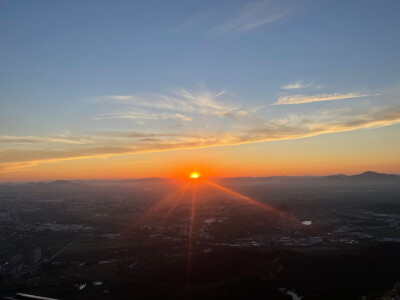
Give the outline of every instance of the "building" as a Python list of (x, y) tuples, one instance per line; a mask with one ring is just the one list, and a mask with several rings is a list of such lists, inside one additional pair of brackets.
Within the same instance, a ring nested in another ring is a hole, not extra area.
[(32, 265), (38, 263), (41, 259), (41, 247), (38, 247), (32, 250), (32, 251), (28, 253), (27, 258), (28, 263)]
[(18, 255), (13, 256), (8, 262), (1, 266), (0, 267), (0, 275), (6, 276), (15, 274), (21, 272), (23, 267), (22, 257), (21, 254), (16, 254)]
[(5, 211), (0, 211), (0, 218), (5, 218), (9, 217), (9, 212)]

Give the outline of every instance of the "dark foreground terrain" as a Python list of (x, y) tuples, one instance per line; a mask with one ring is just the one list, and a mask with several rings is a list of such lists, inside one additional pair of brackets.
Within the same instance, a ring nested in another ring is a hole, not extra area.
[[(20, 292), (62, 299), (301, 299), (360, 299), (365, 295), (369, 300), (384, 297), (400, 277), (400, 181), (398, 177), (369, 172), (355, 177), (337, 176), (314, 178), (259, 178), (215, 179), (210, 183), (203, 181), (184, 183), (158, 179), (139, 180), (116, 182), (99, 182), (59, 181), (47, 183), (5, 184), (0, 186), (0, 296), (11, 297)], [(33, 249), (39, 249), (36, 257), (29, 256)]]

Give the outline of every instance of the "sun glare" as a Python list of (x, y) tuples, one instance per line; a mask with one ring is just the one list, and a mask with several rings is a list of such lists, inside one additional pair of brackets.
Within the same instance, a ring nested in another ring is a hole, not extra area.
[(200, 177), (200, 174), (196, 172), (194, 172), (190, 174), (190, 178), (195, 179), (196, 179)]

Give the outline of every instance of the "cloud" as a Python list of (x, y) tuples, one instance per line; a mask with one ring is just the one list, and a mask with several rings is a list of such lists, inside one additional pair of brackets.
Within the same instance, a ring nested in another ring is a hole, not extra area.
[(3, 135), (1, 136), (0, 137), (0, 143), (10, 143), (29, 144), (45, 142), (45, 143), (49, 143), (72, 144), (86, 144), (90, 142), (90, 139), (82, 137), (73, 137), (62, 135), (55, 136), (49, 137), (27, 136), (13, 136)]
[(302, 116), (292, 115), (282, 119), (269, 122), (258, 128), (254, 128), (251, 132), (253, 139), (262, 138), (266, 136), (275, 139), (287, 139), (300, 138), (330, 133), (340, 132), (373, 127), (387, 126), (400, 123), (400, 106), (379, 107), (373, 108), (368, 111), (356, 113), (350, 109), (345, 113), (341, 110), (331, 112), (327, 111), (321, 111), (315, 114)]
[(295, 82), (295, 83), (290, 84), (280, 87), (283, 89), (299, 89), (303, 87), (303, 84), (299, 82)]
[(273, 103), (272, 105), (298, 104), (316, 102), (327, 101), (347, 99), (364, 97), (371, 96), (371, 95), (355, 93), (349, 93), (345, 94), (339, 93), (335, 93), (333, 94), (329, 94), (307, 95), (299, 95), (285, 96), (279, 97), (277, 102)]
[(293, 2), (289, 3), (286, 1), (278, 0), (280, 1), (264, 0), (262, 1), (255, 1), (251, 2), (244, 7), (237, 15), (237, 16), (226, 22), (220, 25), (215, 28), (215, 32), (219, 33), (234, 32), (246, 32), (252, 30), (261, 26), (278, 20), (286, 16), (296, 10), (298, 7), (293, 5)]
[(119, 113), (102, 115), (93, 117), (96, 119), (117, 118), (140, 118), (169, 119), (179, 119), (182, 121), (189, 121), (190, 117), (186, 114), (224, 117), (237, 120), (241, 120), (255, 109), (243, 108), (227, 102), (222, 102), (216, 99), (228, 93), (224, 90), (218, 92), (204, 91), (193, 91), (185, 89), (177, 89), (167, 93), (152, 93), (137, 95), (111, 95), (99, 98), (100, 100), (111, 101), (122, 106), (145, 108), (150, 110), (167, 111), (172, 111), (176, 113), (172, 114), (157, 114), (151, 113), (147, 114), (142, 112), (140, 113)]
[(304, 83), (301, 81), (296, 81), (296, 82), (282, 86), (281, 89), (287, 90), (296, 89), (310, 88), (311, 87), (318, 88), (322, 87), (320, 85), (316, 86), (311, 82), (309, 83)]
[(138, 95), (112, 95), (104, 97), (103, 98), (111, 100), (118, 104), (152, 108), (162, 110), (170, 110), (191, 113), (208, 114), (219, 115), (228, 109), (225, 108), (220, 104), (215, 101), (216, 98), (226, 93), (226, 91), (223, 91), (215, 93), (209, 91), (199, 92), (195, 92), (184, 89), (178, 89), (169, 94), (153, 93)]
[(135, 112), (124, 112), (122, 113), (117, 113), (101, 114), (94, 117), (92, 119), (96, 120), (113, 119), (125, 119), (158, 120), (173, 120), (185, 121), (189, 121), (193, 120), (189, 117), (178, 113), (174, 114), (168, 113), (157, 113)]
[[(18, 149), (10, 148), (0, 150), (0, 172), (5, 173), (24, 169), (40, 164), (68, 160), (94, 158), (103, 158), (116, 155), (164, 151), (180, 149), (191, 149), (218, 146), (222, 146), (290, 139), (296, 139), (330, 133), (354, 130), (379, 126), (385, 126), (400, 123), (400, 104), (384, 107), (378, 107), (362, 112), (349, 110), (346, 114), (341, 111), (328, 112), (324, 111), (309, 115), (290, 115), (285, 118), (267, 121), (260, 125), (250, 128), (233, 131), (229, 130), (222, 132), (198, 132), (192, 135), (175, 133), (171, 134), (163, 133), (118, 132), (98, 133), (91, 136), (91, 144), (85, 145), (77, 144), (67, 148), (53, 148), (43, 147), (39, 149)], [(81, 138), (77, 136), (72, 138)]]
[(20, 163), (9, 163), (0, 164), (0, 173), (10, 173), (29, 170), (30, 167), (33, 167), (40, 163), (37, 162), (24, 162)]
[(102, 132), (96, 133), (96, 137), (97, 136), (109, 138), (138, 138), (157, 137), (171, 137), (182, 136), (181, 134), (167, 133), (150, 133), (133, 131), (123, 132), (118, 132), (113, 131), (115, 132)]
[[(400, 103), (391, 101), (387, 107), (378, 107), (362, 112), (359, 106), (335, 111), (319, 111), (312, 114), (301, 114), (289, 115), (284, 118), (266, 119), (259, 116), (255, 107), (244, 107), (226, 100), (227, 91), (211, 92), (206, 90), (198, 91), (183, 89), (177, 89), (167, 93), (131, 95), (114, 95), (102, 97), (98, 100), (111, 102), (119, 107), (119, 111), (101, 114), (93, 117), (99, 121), (106, 119), (163, 120), (174, 120), (180, 122), (193, 121), (188, 129), (168, 126), (149, 128), (151, 121), (144, 131), (129, 130), (123, 131), (87, 132), (83, 134), (74, 134), (70, 132), (62, 132), (62, 134), (45, 136), (18, 136), (4, 135), (0, 136), (0, 173), (23, 171), (39, 164), (79, 159), (104, 158), (117, 155), (199, 148), (234, 145), (286, 139), (295, 139), (329, 133), (400, 123)], [(292, 104), (362, 97), (369, 95), (355, 93), (346, 94), (323, 94), (311, 96), (296, 95), (289, 97), (281, 97), (276, 104)], [(206, 128), (211, 122), (213, 130)], [(393, 96), (397, 98), (397, 91)]]

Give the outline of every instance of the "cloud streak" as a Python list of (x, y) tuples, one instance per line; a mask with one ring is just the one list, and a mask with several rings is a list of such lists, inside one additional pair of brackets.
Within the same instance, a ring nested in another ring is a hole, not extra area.
[[(91, 146), (78, 144), (72, 148), (62, 149), (45, 148), (39, 149), (18, 149), (10, 148), (0, 150), (0, 172), (4, 173), (22, 170), (39, 164), (67, 160), (110, 157), (115, 155), (154, 152), (182, 149), (190, 149), (219, 146), (223, 146), (279, 140), (296, 139), (330, 133), (354, 130), (379, 126), (385, 126), (400, 123), (400, 105), (375, 108), (362, 113), (350, 112), (346, 114), (334, 112), (323, 112), (307, 116), (291, 116), (281, 119), (266, 121), (261, 125), (253, 128), (234, 132), (228, 131), (216, 133), (198, 133), (193, 135), (173, 133), (175, 134), (156, 133), (152, 134), (136, 132), (119, 132), (99, 133), (91, 137)], [(81, 137), (70, 137), (75, 140)]]
[(311, 82), (309, 83), (304, 83), (301, 81), (296, 81), (296, 82), (282, 86), (281, 89), (288, 90), (298, 89), (313, 88), (321, 88), (321, 86), (319, 85), (313, 85), (315, 84)]
[(90, 142), (90, 138), (86, 137), (73, 137), (62, 135), (54, 136), (50, 137), (28, 136), (13, 136), (4, 135), (0, 136), (0, 143), (8, 143), (25, 144), (44, 143), (48, 143), (71, 144), (76, 145), (81, 144), (86, 144)]
[[(111, 95), (99, 98), (103, 101), (110, 101), (123, 106), (143, 108), (159, 111), (163, 111), (163, 113), (147, 113), (139, 112), (125, 113), (118, 113), (95, 116), (94, 119), (120, 118), (133, 119), (145, 118), (152, 119), (178, 119), (182, 121), (189, 121), (192, 119), (186, 115), (188, 114), (223, 117), (239, 120), (243, 118), (253, 110), (245, 109), (227, 102), (222, 102), (217, 99), (226, 94), (226, 90), (216, 92), (204, 91), (200, 92), (183, 89), (178, 89), (168, 93), (153, 93), (137, 95)], [(166, 113), (164, 111), (171, 111), (175, 114)]]
[(178, 113), (174, 114), (168, 113), (157, 113), (135, 112), (124, 112), (122, 113), (117, 113), (101, 114), (94, 117), (92, 119), (96, 120), (115, 119), (125, 119), (148, 120), (173, 120), (185, 121), (189, 121), (193, 120), (189, 117)]
[(329, 94), (307, 95), (297, 95), (285, 96), (279, 97), (277, 102), (276, 102), (271, 105), (282, 105), (301, 104), (306, 103), (317, 102), (348, 99), (364, 97), (372, 96), (367, 94), (353, 93), (348, 93), (344, 94), (342, 93), (335, 93), (333, 94)]
[(294, 3), (287, 3), (287, 1), (280, 1), (265, 0), (261, 1), (253, 1), (248, 4), (233, 18), (220, 25), (215, 28), (215, 32), (221, 34), (229, 32), (247, 32), (269, 23), (276, 21), (286, 16), (296, 10), (297, 7), (292, 4)]

